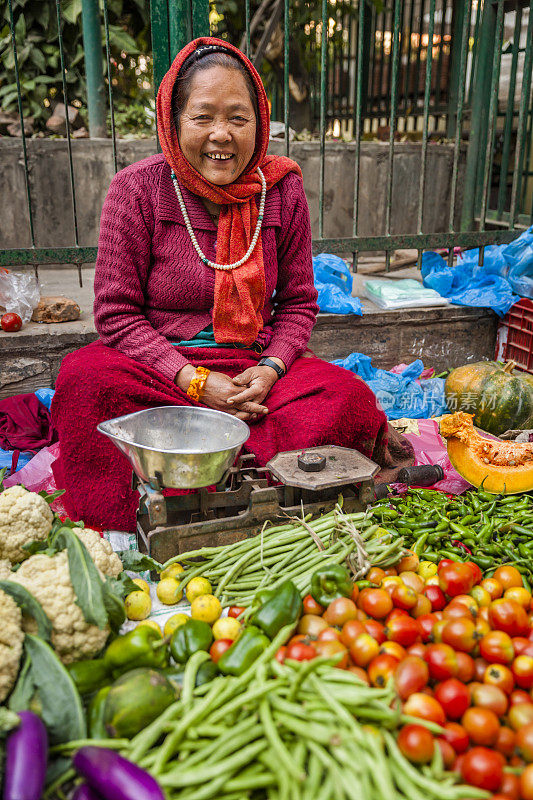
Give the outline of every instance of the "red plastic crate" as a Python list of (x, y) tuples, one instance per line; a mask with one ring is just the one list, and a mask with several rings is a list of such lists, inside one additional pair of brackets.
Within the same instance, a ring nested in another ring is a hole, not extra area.
[(499, 325), (497, 338), (496, 353), (496, 359), (515, 362), (518, 368), (533, 374), (533, 301), (524, 298), (513, 305)]

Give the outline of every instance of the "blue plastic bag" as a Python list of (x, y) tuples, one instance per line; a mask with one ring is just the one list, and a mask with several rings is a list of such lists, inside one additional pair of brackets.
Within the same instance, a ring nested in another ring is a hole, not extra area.
[[(454, 304), (476, 307), (490, 307), (500, 316), (504, 316), (514, 303), (521, 299), (513, 291), (509, 281), (496, 272), (477, 266), (477, 262), (471, 256), (467, 259), (461, 258), (452, 270), (439, 254), (432, 252), (425, 252), (422, 257), (422, 266), (421, 271), (424, 285), (436, 290)], [(493, 251), (491, 257), (493, 266), (497, 266), (497, 257)]]
[(359, 298), (351, 296), (353, 284), (353, 278), (345, 262), (340, 258), (331, 254), (321, 254), (313, 258), (314, 280), (315, 286), (318, 292), (318, 304), (321, 312), (362, 315), (362, 307)]
[(510, 284), (514, 291), (524, 297), (533, 298), (533, 226), (523, 233), (516, 239), (503, 249), (503, 257), (508, 267), (508, 272), (507, 277)]
[(359, 375), (369, 386), (389, 419), (398, 419), (404, 417), (416, 419), (427, 418), (445, 413), (447, 409), (444, 394), (444, 379), (432, 378), (416, 383), (424, 368), (423, 363), (419, 358), (411, 364), (400, 374), (394, 373), (373, 367), (369, 356), (359, 353), (353, 353), (344, 359), (331, 362)]
[(49, 410), (50, 410), (52, 399), (55, 393), (55, 390), (50, 388), (42, 388), (35, 391), (34, 393), (40, 402)]

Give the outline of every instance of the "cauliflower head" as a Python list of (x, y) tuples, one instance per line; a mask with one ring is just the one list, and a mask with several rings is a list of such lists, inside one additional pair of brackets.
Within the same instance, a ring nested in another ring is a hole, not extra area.
[(45, 540), (52, 529), (53, 513), (44, 499), (37, 494), (28, 491), (21, 486), (15, 485), (0, 493), (0, 559), (7, 559), (13, 564), (23, 561), (29, 555), (21, 547), (35, 540)]
[(11, 562), (6, 559), (0, 559), (0, 580), (6, 580), (10, 578), (12, 574), (11, 567)]
[(123, 570), (123, 565), (118, 555), (114, 552), (110, 543), (100, 536), (98, 532), (91, 529), (74, 528), (73, 530), (85, 546), (89, 554), (97, 567), (104, 575), (116, 578)]
[(22, 628), (22, 615), (18, 606), (13, 598), (0, 589), (0, 617), (1, 621), (0, 630), (0, 704), (6, 698), (14, 686), (18, 673), (22, 651), (24, 636)]
[[(108, 625), (103, 630), (86, 622), (81, 609), (76, 602), (76, 596), (70, 578), (67, 551), (61, 551), (54, 555), (36, 554), (24, 561), (18, 570), (11, 576), (10, 580), (23, 586), (38, 600), (52, 623), (52, 644), (62, 662), (66, 664), (79, 660), (92, 658), (104, 648), (110, 632)], [(34, 620), (24, 616), (22, 625), (25, 632), (36, 633), (36, 627)]]

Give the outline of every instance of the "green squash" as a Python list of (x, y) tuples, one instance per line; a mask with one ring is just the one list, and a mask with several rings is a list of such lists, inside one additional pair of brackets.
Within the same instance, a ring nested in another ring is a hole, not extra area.
[(474, 424), (479, 428), (496, 436), (510, 429), (519, 429), (528, 427), (533, 416), (533, 377), (525, 373), (514, 372), (515, 362), (509, 362), (503, 365), (488, 361), (464, 365), (452, 371), (445, 382), (445, 394), (447, 405), (451, 412), (460, 411), (474, 414)]

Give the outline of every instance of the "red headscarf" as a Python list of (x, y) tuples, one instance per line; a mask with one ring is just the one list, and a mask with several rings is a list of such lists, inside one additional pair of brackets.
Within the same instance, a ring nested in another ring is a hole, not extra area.
[[(269, 134), (269, 107), (264, 87), (258, 73), (248, 58), (232, 44), (210, 37), (202, 37), (191, 42), (179, 52), (161, 83), (157, 97), (157, 112), (158, 134), (163, 154), (182, 185), (197, 195), (223, 206), (218, 224), (216, 263), (229, 264), (239, 260), (246, 252), (251, 242), (258, 218), (258, 207), (255, 198), (261, 191), (261, 181), (255, 169), (260, 166), (269, 189), (291, 171), (301, 176), (301, 170), (295, 162), (285, 157), (266, 156)], [(220, 45), (242, 63), (252, 78), (258, 101), (258, 114), (254, 154), (245, 171), (231, 184), (219, 186), (207, 181), (185, 158), (180, 147), (171, 108), (172, 91), (181, 67), (189, 55), (201, 45)], [(263, 326), (262, 313), (265, 300), (265, 282), (261, 234), (249, 260), (234, 270), (216, 270), (213, 321), (215, 338), (218, 343), (236, 342), (251, 346)]]

